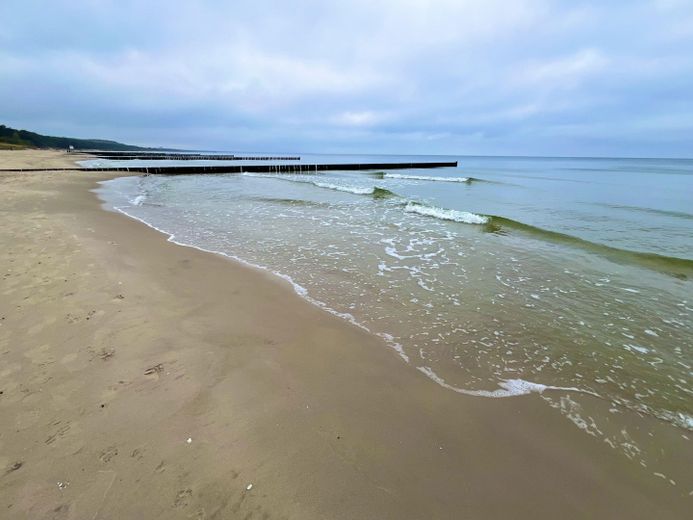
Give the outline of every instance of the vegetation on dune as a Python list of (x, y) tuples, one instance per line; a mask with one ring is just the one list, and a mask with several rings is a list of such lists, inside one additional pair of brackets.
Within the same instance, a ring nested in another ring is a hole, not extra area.
[(80, 150), (92, 149), (118, 151), (123, 150), (146, 150), (151, 149), (129, 145), (108, 140), (92, 139), (80, 139), (64, 137), (57, 137), (47, 136), (24, 130), (19, 130), (2, 125), (0, 125), (0, 149), (43, 148), (57, 148), (66, 149), (71, 146)]
[(0, 141), (0, 150), (17, 150), (26, 148), (26, 146), (17, 144), (13, 144), (5, 142)]

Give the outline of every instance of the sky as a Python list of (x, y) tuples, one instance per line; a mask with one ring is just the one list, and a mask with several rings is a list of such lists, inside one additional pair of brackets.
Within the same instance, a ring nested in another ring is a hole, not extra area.
[(344, 153), (662, 157), (693, 157), (693, 0), (604, 0), (597, 2), (546, 0), (359, 0), (328, 1), (204, 0), (177, 2), (165, 0), (0, 0), (0, 123), (52, 135), (114, 139), (133, 144), (230, 151)]

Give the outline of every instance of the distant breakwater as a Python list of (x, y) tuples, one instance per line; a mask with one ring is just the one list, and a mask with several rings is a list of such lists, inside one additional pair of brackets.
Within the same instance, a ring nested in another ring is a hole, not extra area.
[(83, 154), (103, 159), (116, 160), (146, 160), (150, 161), (161, 160), (186, 161), (199, 160), (211, 160), (216, 161), (220, 160), (231, 161), (299, 161), (301, 156), (237, 156), (233, 154), (214, 154), (192, 153), (146, 152), (132, 152), (92, 151), (88, 152), (84, 151), (70, 152), (71, 153)]

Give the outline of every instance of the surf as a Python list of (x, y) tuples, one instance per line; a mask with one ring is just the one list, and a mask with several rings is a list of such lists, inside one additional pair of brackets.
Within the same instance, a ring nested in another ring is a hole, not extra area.
[(488, 224), (489, 220), (488, 217), (469, 212), (448, 209), (436, 207), (409, 201), (404, 207), (404, 211), (408, 213), (414, 213), (423, 216), (436, 218), (442, 220), (468, 224), (477, 224), (479, 225)]

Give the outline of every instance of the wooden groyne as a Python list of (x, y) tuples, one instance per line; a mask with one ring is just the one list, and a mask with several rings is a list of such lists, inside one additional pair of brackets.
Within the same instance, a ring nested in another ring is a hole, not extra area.
[(23, 172), (56, 171), (103, 172), (126, 172), (144, 174), (183, 175), (198, 174), (258, 173), (315, 173), (327, 171), (361, 171), (415, 169), (426, 169), (450, 167), (457, 167), (458, 162), (426, 162), (392, 163), (310, 164), (261, 164), (239, 165), (169, 166), (100, 167), (94, 168), (73, 167), (58, 168), (0, 169), (0, 172)]
[(218, 154), (184, 153), (152, 152), (100, 152), (96, 151), (92, 152), (71, 152), (74, 153), (79, 153), (103, 159), (116, 160), (147, 160), (149, 161), (156, 160), (190, 161), (194, 160), (217, 161), (221, 160), (230, 161), (299, 161), (301, 156), (239, 156), (232, 154)]

